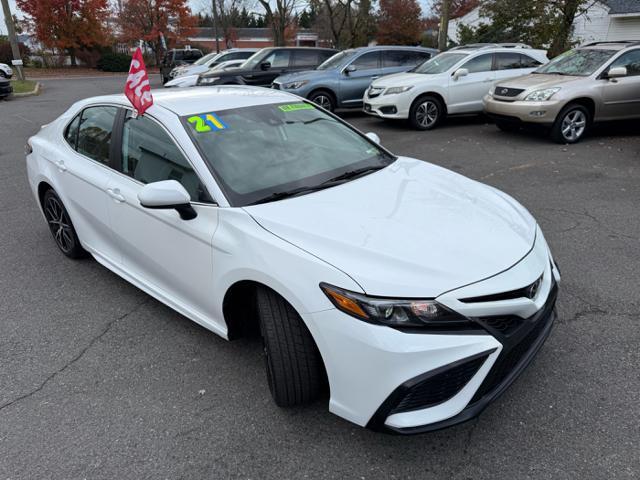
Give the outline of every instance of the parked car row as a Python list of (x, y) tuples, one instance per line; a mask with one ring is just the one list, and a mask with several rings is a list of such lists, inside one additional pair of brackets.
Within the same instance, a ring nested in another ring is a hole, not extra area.
[[(569, 51), (549, 61), (546, 52), (520, 43), (464, 45), (439, 54), (437, 50), (418, 47), (383, 46), (357, 48), (338, 52), (332, 49), (297, 47), (266, 48), (255, 52), (240, 65), (227, 65), (223, 68), (210, 68), (204, 60), (196, 67), (178, 67), (175, 74), (177, 78), (165, 86), (192, 86), (237, 84), (267, 87), (286, 91), (307, 99), (329, 111), (339, 108), (362, 108), (367, 114), (390, 120), (407, 120), (412, 127), (421, 130), (434, 129), (450, 115), (487, 113), (502, 131), (515, 131), (528, 124), (544, 126), (551, 132), (552, 139), (561, 143), (574, 143), (581, 139), (592, 123), (607, 120), (640, 118), (640, 41), (617, 41), (591, 43)], [(212, 57), (235, 54), (241, 49), (233, 49)]]

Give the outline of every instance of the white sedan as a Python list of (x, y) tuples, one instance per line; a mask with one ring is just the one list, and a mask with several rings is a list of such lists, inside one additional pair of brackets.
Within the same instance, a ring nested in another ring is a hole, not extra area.
[[(187, 74), (179, 76), (170, 80), (163, 85), (165, 88), (180, 87), (191, 87), (196, 86), (200, 73), (194, 74)], [(246, 60), (231, 60), (222, 62), (215, 66), (205, 71), (209, 72), (227, 70), (238, 67), (243, 64)]]
[(28, 180), (57, 246), (69, 258), (91, 255), (100, 263), (170, 307), (228, 340), (259, 331), (264, 339), (268, 383), (275, 402), (288, 407), (315, 400), (328, 385), (330, 411), (357, 424), (380, 430), (411, 434), (445, 427), (473, 418), (510, 385), (531, 360), (551, 331), (560, 276), (541, 230), (527, 210), (505, 193), (424, 161), (395, 156), (380, 146), (374, 133), (365, 135), (315, 105), (283, 92), (243, 86), (226, 86), (155, 92), (155, 103), (142, 118), (135, 118), (122, 94), (82, 100), (28, 141)]

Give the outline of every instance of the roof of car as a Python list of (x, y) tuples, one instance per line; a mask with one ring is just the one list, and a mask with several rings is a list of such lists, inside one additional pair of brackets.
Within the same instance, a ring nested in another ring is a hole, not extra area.
[[(152, 91), (154, 106), (159, 106), (171, 111), (179, 116), (188, 115), (205, 112), (212, 112), (230, 109), (284, 102), (300, 102), (299, 98), (291, 94), (279, 90), (257, 87), (234, 85), (215, 86), (165, 89)], [(85, 105), (105, 103), (113, 103), (125, 105), (130, 105), (128, 99), (122, 94), (117, 94), (90, 98), (84, 101)]]
[(358, 47), (351, 49), (355, 51), (359, 51), (388, 50), (412, 50), (433, 52), (437, 52), (437, 49), (419, 46), (410, 46), (388, 45), (377, 45), (373, 46)]

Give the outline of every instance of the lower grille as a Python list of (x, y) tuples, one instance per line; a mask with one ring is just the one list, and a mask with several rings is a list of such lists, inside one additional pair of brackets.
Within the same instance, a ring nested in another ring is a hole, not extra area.
[(464, 361), (441, 372), (434, 374), (410, 387), (397, 405), (390, 413), (391, 414), (416, 410), (427, 408), (440, 404), (450, 399), (460, 392), (482, 366), (489, 354), (485, 353), (480, 356)]
[[(517, 368), (526, 355), (536, 343), (551, 321), (557, 295), (557, 285), (554, 284), (547, 300), (543, 308), (531, 318), (527, 319), (520, 319), (519, 323), (520, 329), (531, 324), (530, 330), (517, 343), (514, 339), (510, 342), (506, 339), (503, 344), (503, 351), (498, 358), (482, 384), (472, 399), (470, 405), (478, 401), (485, 395), (500, 386), (509, 374)], [(514, 337), (519, 337), (518, 333), (519, 327), (509, 333), (516, 333)], [(478, 321), (484, 322), (485, 318)]]

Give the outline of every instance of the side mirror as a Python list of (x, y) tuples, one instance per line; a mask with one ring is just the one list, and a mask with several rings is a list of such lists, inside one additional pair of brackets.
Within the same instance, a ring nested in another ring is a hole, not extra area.
[(357, 67), (355, 65), (351, 64), (346, 67), (344, 71), (345, 74), (348, 75), (353, 72), (357, 71)]
[(183, 220), (190, 220), (196, 218), (197, 214), (191, 205), (190, 195), (180, 183), (175, 180), (167, 180), (147, 184), (142, 188), (138, 194), (138, 199), (140, 203), (144, 208), (153, 209), (175, 209)]
[(468, 70), (464, 68), (459, 68), (461, 69), (456, 70), (453, 75), (454, 80), (458, 80), (460, 78), (468, 75), (469, 73), (469, 71)]
[(625, 67), (615, 67), (608, 70), (606, 77), (610, 79), (615, 78), (623, 77), (627, 76), (627, 68)]
[(265, 71), (270, 69), (271, 67), (271, 63), (269, 62), (262, 62), (260, 65), (261, 70)]
[(372, 132), (369, 132), (364, 135), (378, 145), (379, 143), (380, 145), (380, 138), (376, 133)]

